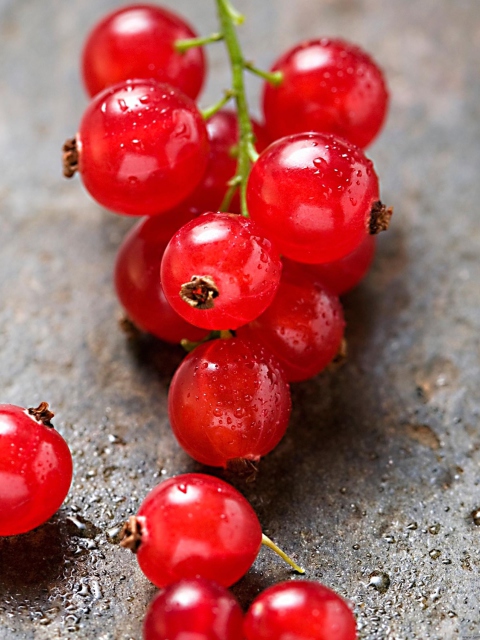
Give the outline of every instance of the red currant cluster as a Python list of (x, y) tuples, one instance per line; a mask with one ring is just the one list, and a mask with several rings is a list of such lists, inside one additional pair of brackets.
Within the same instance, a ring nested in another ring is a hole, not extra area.
[[(118, 254), (114, 277), (119, 298), (133, 324), (170, 343), (181, 342), (189, 352), (177, 371), (169, 389), (168, 411), (172, 428), (179, 443), (198, 462), (217, 467), (253, 466), (277, 445), (287, 428), (291, 407), (289, 383), (304, 380), (321, 372), (343, 348), (344, 321), (339, 296), (360, 282), (373, 260), (375, 234), (387, 228), (392, 211), (380, 202), (377, 175), (362, 150), (377, 135), (386, 114), (388, 95), (381, 71), (367, 54), (345, 41), (321, 39), (304, 42), (282, 55), (268, 73), (245, 61), (235, 30), (243, 19), (227, 0), (216, 0), (221, 31), (205, 38), (198, 37), (183, 19), (158, 6), (128, 6), (105, 17), (90, 33), (83, 53), (83, 78), (92, 100), (84, 113), (77, 135), (64, 144), (64, 173), (69, 178), (78, 171), (88, 192), (102, 205), (120, 214), (144, 216), (126, 237)], [(204, 640), (352, 640), (356, 637), (355, 620), (346, 603), (323, 585), (307, 581), (284, 583), (268, 589), (253, 602), (245, 618), (233, 596), (225, 590), (247, 572), (263, 543), (273, 548), (299, 572), (304, 572), (263, 535), (256, 515), (241, 494), (225, 482), (206, 475), (188, 474), (169, 479), (154, 489), (122, 530), (121, 544), (135, 551), (143, 573), (162, 590), (152, 604), (143, 627), (146, 640), (173, 640), (191, 635)], [(14, 482), (5, 496), (0, 485), (0, 536), (30, 531), (51, 516), (64, 499), (71, 481), (71, 458), (65, 443), (51, 428), (48, 404), (29, 411), (0, 405), (0, 473)], [(224, 39), (232, 67), (232, 86), (217, 104), (202, 112), (195, 102), (205, 78), (204, 45)], [(264, 125), (250, 119), (243, 78), (247, 70), (263, 78)], [(4, 470), (2, 451), (10, 450), (26, 420), (29, 428), (22, 432), (23, 443)], [(26, 471), (25, 450), (32, 451), (31, 471)], [(230, 99), (236, 102), (236, 111), (223, 108)]]

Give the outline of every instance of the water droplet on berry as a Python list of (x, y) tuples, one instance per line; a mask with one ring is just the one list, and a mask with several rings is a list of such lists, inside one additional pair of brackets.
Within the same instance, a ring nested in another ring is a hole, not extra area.
[(177, 485), (177, 489), (181, 492), (185, 494), (187, 493), (187, 489), (186, 485), (182, 483), (182, 484)]
[(128, 109), (128, 107), (124, 99), (119, 99), (118, 102), (119, 107), (122, 112), (126, 112)]

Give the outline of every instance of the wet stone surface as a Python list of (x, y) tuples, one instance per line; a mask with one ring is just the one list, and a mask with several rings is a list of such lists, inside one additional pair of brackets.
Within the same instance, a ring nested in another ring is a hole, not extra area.
[[(280, 50), (307, 36), (343, 34), (373, 52), (387, 73), (392, 93), (391, 113), (383, 135), (370, 151), (382, 180), (382, 200), (396, 207), (392, 229), (380, 239), (375, 268), (362, 286), (345, 298), (349, 360), (345, 367), (293, 387), (294, 410), (288, 434), (275, 451), (263, 461), (255, 484), (236, 483), (257, 509), (264, 531), (307, 569), (307, 577), (323, 581), (353, 602), (363, 640), (480, 638), (479, 588), (480, 548), (480, 447), (478, 382), (480, 371), (480, 229), (478, 222), (480, 147), (480, 5), (474, 0), (453, 3), (446, 0), (327, 0), (321, 3), (239, 0), (239, 8), (249, 15), (242, 33), (248, 56), (265, 68)], [(119, 309), (112, 290), (111, 273), (116, 250), (131, 221), (101, 211), (82, 190), (79, 180), (63, 181), (58, 153), (64, 140), (73, 134), (86, 101), (79, 81), (78, 56), (86, 31), (114, 2), (0, 1), (0, 236), (0, 401), (33, 406), (46, 399), (56, 413), (54, 424), (71, 445), (76, 469), (72, 490), (63, 508), (49, 523), (24, 536), (0, 540), (0, 623), (2, 640), (53, 639), (139, 640), (146, 605), (155, 591), (139, 571), (134, 556), (114, 544), (120, 523), (135, 511), (148, 490), (162, 479), (181, 472), (205, 470), (180, 451), (169, 429), (166, 408), (168, 382), (183, 353), (143, 335), (131, 340), (118, 326)], [(263, 587), (293, 577), (287, 567), (263, 549), (250, 573), (233, 589), (245, 608)], [(203, 34), (216, 29), (211, 3), (180, 0), (165, 3), (189, 17)], [(201, 104), (211, 103), (229, 80), (221, 45), (212, 48), (212, 76)], [(252, 104), (258, 96), (259, 84), (252, 80)]]

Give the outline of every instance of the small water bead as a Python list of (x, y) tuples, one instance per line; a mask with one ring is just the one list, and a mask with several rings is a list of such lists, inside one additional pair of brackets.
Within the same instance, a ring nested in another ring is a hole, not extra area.
[(390, 578), (388, 574), (384, 572), (379, 570), (374, 570), (369, 576), (369, 581), (368, 586), (372, 587), (377, 591), (382, 594), (386, 593), (390, 586), (391, 582)]

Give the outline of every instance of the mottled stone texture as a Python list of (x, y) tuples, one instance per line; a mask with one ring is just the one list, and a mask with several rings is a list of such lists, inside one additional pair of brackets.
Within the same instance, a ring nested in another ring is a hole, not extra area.
[[(480, 507), (479, 470), (480, 278), (478, 204), (480, 197), (480, 6), (477, 0), (261, 0), (239, 0), (238, 5), (249, 17), (241, 33), (249, 57), (266, 67), (282, 49), (302, 38), (321, 34), (344, 35), (372, 51), (386, 72), (393, 97), (385, 133), (370, 151), (382, 179), (382, 199), (396, 208), (392, 229), (380, 239), (377, 261), (367, 281), (345, 299), (350, 357), (345, 368), (293, 387), (294, 409), (289, 433), (279, 447), (263, 461), (256, 484), (239, 485), (256, 508), (265, 531), (307, 568), (307, 577), (321, 580), (353, 601), (363, 640), (480, 638), (479, 592), (480, 530), (470, 513)], [(201, 468), (178, 449), (167, 423), (166, 398), (169, 379), (183, 353), (146, 337), (130, 343), (117, 324), (120, 311), (112, 290), (111, 274), (116, 248), (131, 222), (100, 210), (83, 191), (79, 181), (62, 180), (58, 151), (64, 139), (73, 134), (86, 101), (79, 81), (78, 56), (85, 32), (100, 15), (115, 6), (113, 1), (0, 0), (0, 14), (0, 401), (32, 406), (46, 399), (56, 412), (55, 424), (73, 448), (75, 480), (65, 507), (50, 522), (29, 535), (0, 541), (0, 620), (2, 640), (73, 638), (111, 640), (141, 639), (141, 619), (154, 589), (142, 576), (132, 555), (110, 543), (106, 533), (134, 511), (145, 494), (161, 477)], [(290, 570), (264, 550), (250, 572), (234, 589), (244, 606), (265, 586), (291, 577)], [(167, 0), (205, 34), (216, 27), (212, 1)], [(211, 103), (229, 80), (221, 43), (212, 47), (211, 77), (201, 104)], [(258, 97), (259, 83), (251, 81), (252, 105)]]

